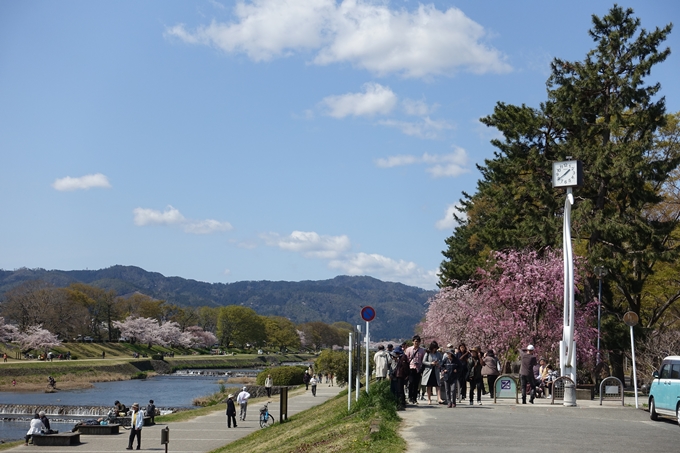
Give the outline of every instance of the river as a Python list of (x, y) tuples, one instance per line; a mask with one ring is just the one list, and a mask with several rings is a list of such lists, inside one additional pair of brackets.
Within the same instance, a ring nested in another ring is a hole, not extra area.
[[(45, 393), (13, 392), (0, 392), (0, 408), (10, 405), (71, 406), (82, 408), (81, 415), (58, 416), (47, 417), (54, 420), (52, 429), (57, 429), (61, 432), (71, 429), (79, 418), (98, 418), (87, 413), (89, 407), (105, 406), (111, 407), (116, 399), (129, 407), (136, 401), (144, 408), (151, 398), (159, 409), (180, 408), (192, 407), (192, 401), (196, 398), (209, 395), (220, 390), (219, 381), (226, 381), (225, 385), (237, 387), (241, 384), (230, 385), (227, 376), (205, 375), (171, 374), (173, 375), (161, 375), (143, 380), (133, 380), (95, 383), (93, 388)], [(28, 429), (28, 415), (20, 415), (9, 413), (9, 409), (0, 410), (0, 440), (15, 440), (23, 437)], [(257, 371), (251, 369), (247, 370), (228, 370), (235, 374), (242, 372), (250, 374)], [(211, 370), (212, 373), (220, 370)]]

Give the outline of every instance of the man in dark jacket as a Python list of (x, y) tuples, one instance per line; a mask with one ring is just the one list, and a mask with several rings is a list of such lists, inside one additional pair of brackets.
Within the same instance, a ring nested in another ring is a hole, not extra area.
[(228, 428), (231, 428), (232, 421), (235, 429), (237, 427), (235, 415), (236, 414), (235, 405), (233, 400), (234, 396), (233, 394), (228, 394), (226, 414), (227, 418), (227, 424)]
[(396, 378), (396, 395), (398, 402), (398, 410), (405, 410), (406, 404), (405, 389), (410, 373), (409, 359), (404, 352), (401, 346), (397, 346), (393, 352), (394, 360), (396, 361), (396, 365), (394, 374)]
[(533, 404), (534, 402), (536, 385), (533, 370), (537, 363), (534, 353), (534, 345), (528, 345), (527, 348), (520, 351), (521, 362), (520, 371), (520, 382), (522, 393), (522, 404), (526, 404), (526, 397), (527, 385), (529, 385), (531, 389), (530, 394), (530, 403)]

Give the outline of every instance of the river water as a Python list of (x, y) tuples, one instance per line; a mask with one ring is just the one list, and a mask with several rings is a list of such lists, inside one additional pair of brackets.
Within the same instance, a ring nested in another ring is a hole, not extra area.
[[(153, 399), (157, 408), (185, 408), (192, 407), (192, 402), (195, 398), (205, 396), (219, 391), (219, 381), (225, 382), (226, 387), (237, 387), (241, 384), (230, 385), (227, 376), (174, 374), (157, 376), (143, 380), (135, 380), (95, 383), (93, 388), (50, 393), (0, 392), (0, 408), (4, 405), (81, 406), (84, 410), (91, 406), (113, 406), (114, 400), (119, 400), (129, 408), (136, 401), (144, 408), (149, 400)], [(14, 440), (22, 438), (28, 429), (30, 416), (9, 414), (4, 410), (0, 415), (0, 440)], [(61, 432), (70, 430), (78, 419), (97, 418), (96, 416), (51, 416), (51, 429), (57, 429)], [(229, 370), (233, 373), (243, 372), (254, 373), (250, 370)]]

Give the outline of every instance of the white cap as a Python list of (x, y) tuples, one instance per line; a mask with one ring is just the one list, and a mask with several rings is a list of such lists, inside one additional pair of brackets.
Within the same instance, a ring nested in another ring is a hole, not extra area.
[(534, 350), (534, 346), (530, 344), (530, 345), (527, 346), (527, 350)]
[[(244, 386), (242, 390), (245, 391), (246, 390), (246, 386)], [(532, 348), (533, 350), (533, 345)]]

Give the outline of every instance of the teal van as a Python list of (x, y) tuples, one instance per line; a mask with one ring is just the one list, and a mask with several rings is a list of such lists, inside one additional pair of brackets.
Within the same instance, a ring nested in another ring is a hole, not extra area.
[(680, 424), (680, 356), (668, 356), (663, 361), (660, 370), (653, 373), (653, 380), (651, 383), (649, 393), (649, 403), (650, 419), (657, 420), (660, 415), (674, 417)]

